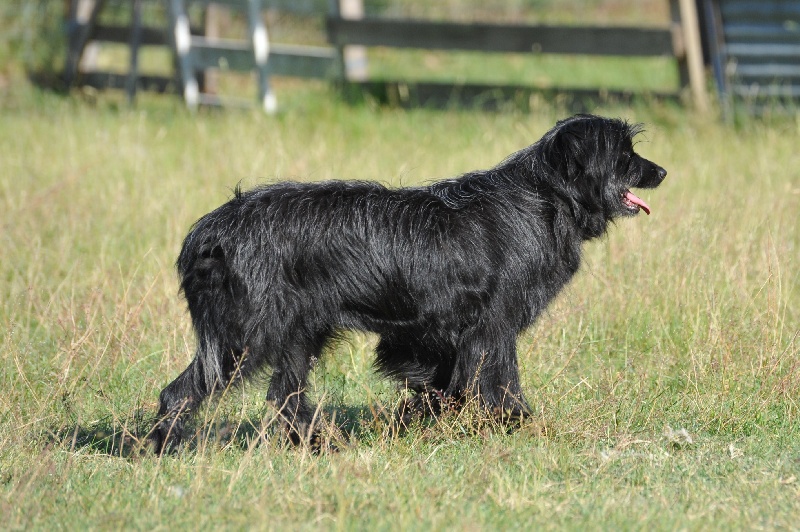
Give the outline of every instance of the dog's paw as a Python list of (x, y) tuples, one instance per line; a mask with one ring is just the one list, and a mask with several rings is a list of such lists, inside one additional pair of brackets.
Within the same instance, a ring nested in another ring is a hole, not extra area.
[(511, 431), (518, 429), (531, 415), (529, 411), (518, 406), (508, 407), (497, 406), (491, 409), (492, 414), (496, 421), (501, 425), (508, 428)]

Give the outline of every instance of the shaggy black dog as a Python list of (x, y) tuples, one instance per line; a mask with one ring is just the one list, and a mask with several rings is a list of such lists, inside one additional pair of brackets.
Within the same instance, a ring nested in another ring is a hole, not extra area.
[(633, 139), (641, 127), (618, 120), (580, 114), (560, 122), (534, 144), (514, 154), (490, 170), (472, 172), (423, 187), (391, 189), (372, 182), (281, 183), (236, 193), (232, 200), (198, 220), (184, 241), (176, 266), (197, 336), (196, 358), (160, 395), (159, 421), (152, 434), (157, 453), (174, 447), (181, 439), (184, 418), (209, 394), (269, 366), (273, 369), (266, 398), (278, 407), (293, 442), (312, 437), (313, 408), (305, 396), (306, 377), (329, 339), (343, 329), (369, 330), (380, 335), (375, 366), (380, 373), (398, 380), (418, 395), (410, 401), (420, 414), (436, 410), (434, 398), (476, 399), (488, 410), (522, 417), (528, 410), (519, 381), (516, 340), (579, 269), (582, 242), (603, 235), (612, 219), (650, 210), (629, 188), (658, 186), (666, 175), (666, 170), (634, 153)]

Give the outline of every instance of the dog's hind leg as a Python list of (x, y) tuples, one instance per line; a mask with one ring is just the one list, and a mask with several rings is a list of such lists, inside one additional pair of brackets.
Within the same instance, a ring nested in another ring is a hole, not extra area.
[(161, 454), (175, 449), (182, 440), (185, 421), (210, 394), (242, 380), (242, 362), (246, 361), (247, 350), (243, 351), (245, 356), (234, 354), (242, 351), (216, 345), (210, 346), (200, 338), (196, 357), (187, 368), (173, 381), (162, 390), (159, 399), (160, 405), (157, 418), (158, 420), (151, 434), (151, 439), (155, 445), (155, 453)]
[(307, 442), (314, 446), (318, 445), (318, 437), (313, 428), (314, 407), (307, 399), (305, 390), (308, 374), (314, 363), (319, 357), (328, 335), (327, 334), (307, 335), (301, 333), (296, 335), (290, 346), (279, 350), (275, 361), (267, 395), (267, 401), (271, 402), (277, 410), (280, 423), (285, 429), (291, 442), (295, 445)]
[(204, 388), (203, 379), (197, 379), (198, 369), (198, 363), (196, 358), (178, 377), (162, 390), (159, 399), (160, 406), (157, 416), (157, 422), (150, 434), (150, 438), (154, 445), (154, 450), (157, 455), (174, 450), (181, 442), (185, 420), (197, 407), (208, 393)]
[[(243, 378), (241, 364), (247, 361), (247, 350), (243, 355), (235, 356), (233, 350), (218, 351), (218, 349), (210, 349), (201, 342), (196, 357), (180, 375), (162, 390), (159, 399), (160, 405), (156, 425), (151, 434), (151, 439), (154, 443), (157, 454), (172, 450), (178, 446), (182, 439), (185, 421), (211, 393), (221, 390), (230, 385), (240, 382)], [(218, 361), (221, 367), (208, 368), (203, 365)]]
[(244, 291), (231, 274), (225, 262), (224, 254), (219, 246), (201, 248), (196, 254), (194, 248), (187, 245), (181, 255), (178, 266), (197, 341), (196, 357), (185, 370), (161, 392), (158, 420), (151, 434), (157, 454), (174, 449), (181, 442), (185, 419), (214, 391), (223, 388), (233, 381), (241, 380), (243, 365), (248, 363), (248, 352), (244, 346), (238, 301)]

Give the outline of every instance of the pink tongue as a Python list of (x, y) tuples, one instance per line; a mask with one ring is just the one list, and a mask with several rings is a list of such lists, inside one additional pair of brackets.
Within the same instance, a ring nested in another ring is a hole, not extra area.
[(637, 205), (643, 209), (648, 216), (650, 213), (650, 208), (645, 201), (638, 197), (630, 191), (626, 191), (625, 196), (626, 199), (633, 204)]

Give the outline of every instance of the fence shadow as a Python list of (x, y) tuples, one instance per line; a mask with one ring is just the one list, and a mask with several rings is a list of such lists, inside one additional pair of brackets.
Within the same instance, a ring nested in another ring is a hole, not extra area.
[(504, 86), (477, 84), (454, 85), (449, 83), (383, 81), (338, 83), (337, 88), (347, 103), (356, 104), (370, 101), (383, 106), (411, 109), (416, 108), (443, 109), (473, 109), (491, 112), (509, 110), (531, 112), (542, 106), (558, 106), (574, 113), (587, 112), (596, 108), (598, 104), (629, 105), (638, 102), (670, 102), (676, 104), (681, 103), (681, 95), (674, 92), (642, 92), (623, 90), (558, 87), (546, 88), (511, 85)]

